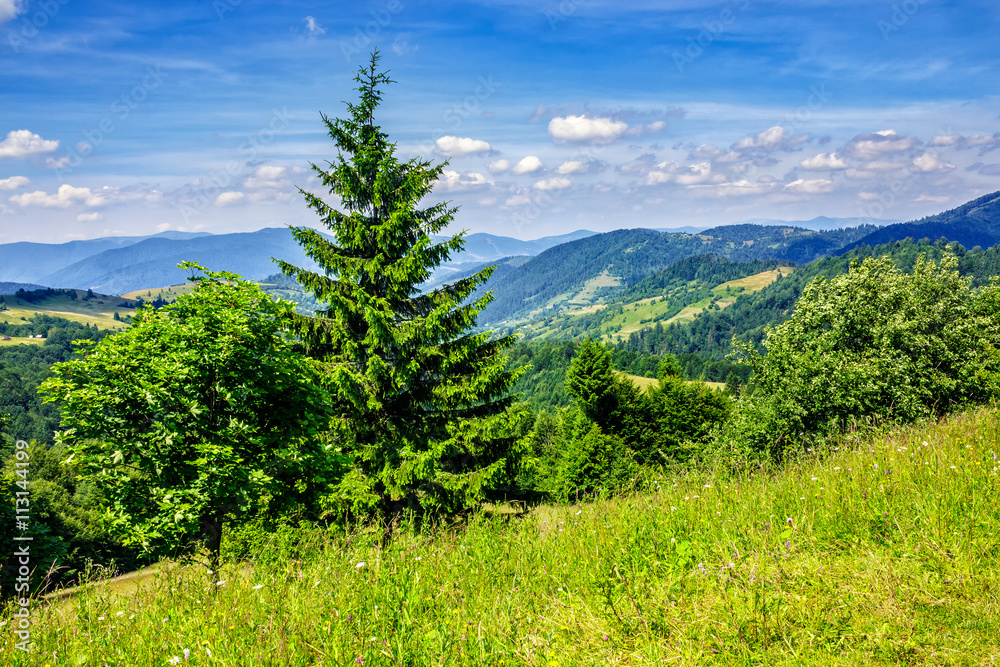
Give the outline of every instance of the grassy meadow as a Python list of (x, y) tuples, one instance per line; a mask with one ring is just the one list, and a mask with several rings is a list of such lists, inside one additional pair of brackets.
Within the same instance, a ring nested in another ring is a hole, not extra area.
[[(140, 583), (110, 587), (97, 582), (62, 600), (33, 606), (32, 655), (15, 650), (13, 631), (4, 632), (0, 663), (8, 665), (534, 665), (990, 665), (1000, 662), (1000, 461), (1000, 432), (997, 408), (979, 408), (938, 422), (864, 436), (848, 435), (827, 450), (808, 452), (781, 468), (734, 472), (707, 468), (666, 471), (623, 496), (564, 506), (540, 506), (523, 515), (482, 512), (457, 525), (415, 531), (405, 526), (381, 549), (373, 533), (309, 533), (274, 533), (255, 560), (211, 573), (200, 567), (166, 566)], [(10, 629), (9, 609), (1, 621)]]
[(33, 303), (18, 299), (13, 295), (3, 295), (8, 308), (0, 312), (0, 322), (19, 324), (26, 322), (36, 315), (45, 314), (84, 324), (97, 326), (102, 329), (120, 330), (126, 327), (126, 323), (113, 320), (116, 311), (122, 318), (135, 313), (134, 309), (117, 307), (125, 301), (121, 297), (101, 295), (89, 301), (82, 298), (87, 292), (78, 290), (78, 298), (74, 300), (68, 296), (61, 294), (45, 298)]

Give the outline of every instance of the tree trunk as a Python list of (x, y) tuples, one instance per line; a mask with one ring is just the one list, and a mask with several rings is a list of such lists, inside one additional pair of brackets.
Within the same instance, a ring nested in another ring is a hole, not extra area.
[(206, 548), (209, 553), (210, 567), (213, 571), (217, 570), (219, 563), (223, 525), (223, 512), (217, 509), (215, 512), (208, 514), (203, 517), (201, 522), (202, 532)]

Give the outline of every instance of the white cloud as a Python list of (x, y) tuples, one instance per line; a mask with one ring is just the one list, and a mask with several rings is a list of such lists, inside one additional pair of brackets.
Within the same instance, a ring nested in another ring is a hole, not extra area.
[(216, 206), (226, 206), (240, 202), (245, 196), (243, 192), (237, 191), (227, 191), (219, 194), (216, 198), (214, 202)]
[(702, 144), (690, 152), (688, 156), (691, 159), (697, 159), (701, 160), (708, 159), (712, 159), (723, 155), (724, 151), (713, 145), (706, 144)]
[(61, 169), (65, 167), (69, 162), (70, 158), (68, 155), (63, 156), (63, 157), (56, 159), (49, 157), (46, 158), (45, 162), (45, 166), (50, 169)]
[(851, 168), (846, 170), (845, 174), (848, 179), (857, 180), (869, 180), (877, 177), (877, 172), (860, 169)]
[(291, 184), (285, 177), (288, 171), (287, 167), (272, 165), (262, 165), (256, 169), (253, 175), (245, 180), (244, 187), (255, 189), (276, 189), (290, 187)]
[(911, 166), (913, 170), (925, 173), (950, 171), (956, 168), (956, 165), (942, 160), (934, 153), (926, 152), (912, 161)]
[(479, 188), (492, 185), (492, 181), (486, 178), (483, 174), (476, 172), (467, 172), (464, 174), (451, 170), (444, 170), (439, 178), (436, 186), (447, 192), (461, 191)]
[(489, 171), (493, 173), (502, 173), (508, 171), (511, 167), (510, 162), (505, 159), (500, 159), (490, 163), (488, 166)]
[(479, 205), (486, 206), (492, 206), (497, 203), (497, 199), (494, 197), (488, 197), (478, 200)]
[(306, 29), (309, 37), (314, 39), (326, 33), (326, 31), (317, 21), (313, 16), (308, 16), (303, 20), (306, 24)]
[(549, 133), (553, 141), (557, 143), (602, 141), (606, 142), (615, 140), (622, 136), (629, 128), (627, 123), (609, 118), (589, 118), (582, 115), (576, 116), (570, 115), (565, 117), (556, 117), (551, 120), (548, 126)]
[(667, 127), (667, 123), (664, 121), (657, 121), (644, 125), (638, 125), (628, 128), (625, 134), (629, 136), (643, 136), (643, 135), (659, 133), (665, 131)]
[(0, 24), (17, 16), (22, 10), (26, 2), (23, 0), (0, 0)]
[(847, 144), (846, 151), (851, 155), (865, 159), (874, 160), (885, 156), (889, 154), (908, 151), (918, 145), (919, 141), (916, 137), (899, 135), (893, 130), (884, 130), (866, 135), (858, 135)]
[(535, 183), (533, 187), (538, 190), (546, 191), (551, 190), (564, 189), (571, 186), (571, 182), (569, 179), (558, 177), (552, 177), (552, 178), (541, 180)]
[(514, 174), (520, 174), (533, 173), (541, 170), (545, 167), (538, 156), (530, 155), (523, 158), (515, 165), (512, 170)]
[(0, 157), (20, 158), (42, 153), (54, 152), (59, 147), (59, 141), (42, 139), (39, 135), (26, 130), (12, 130), (0, 144)]
[(961, 135), (955, 134), (949, 135), (937, 135), (932, 138), (929, 143), (929, 146), (938, 147), (944, 147), (956, 145), (962, 139)]
[(765, 194), (774, 190), (777, 184), (771, 181), (762, 180), (755, 183), (748, 180), (741, 180), (713, 185), (705, 185), (691, 186), (693, 191), (703, 197), (738, 197)]
[(755, 135), (748, 135), (741, 139), (732, 146), (733, 150), (740, 151), (755, 149), (776, 150), (792, 150), (797, 146), (809, 140), (811, 135), (807, 134), (794, 136), (785, 131), (783, 126), (774, 126)]
[(15, 176), (4, 179), (0, 179), (0, 190), (14, 190), (24, 186), (31, 182), (28, 178), (21, 176)]
[(951, 197), (947, 195), (936, 196), (925, 194), (921, 194), (912, 201), (917, 202), (932, 202), (938, 204), (942, 204), (947, 202), (951, 200)]
[(479, 153), (485, 153), (492, 150), (491, 145), (485, 141), (453, 136), (442, 136), (436, 140), (434, 152), (441, 155), (460, 156)]
[(505, 205), (512, 207), (530, 204), (532, 201), (529, 195), (525, 193), (519, 193), (509, 198), (505, 201)]
[(811, 180), (797, 179), (784, 186), (783, 190), (796, 194), (819, 194), (832, 192), (834, 188), (832, 181), (825, 179), (817, 179)]
[(646, 185), (654, 185), (671, 182), (686, 186), (697, 185), (713, 182), (720, 183), (725, 181), (725, 177), (720, 174), (713, 174), (710, 162), (705, 162), (683, 167), (674, 162), (661, 162), (646, 175)]
[(564, 161), (556, 170), (556, 174), (565, 175), (582, 172), (586, 171), (586, 165), (580, 161), (572, 160), (574, 161)]
[(581, 160), (569, 160), (564, 162), (555, 170), (557, 174), (564, 175), (568, 175), (576, 173), (581, 174), (590, 174), (602, 172), (606, 169), (607, 163), (601, 160), (591, 158), (585, 161)]
[(800, 168), (807, 170), (840, 170), (847, 169), (848, 165), (838, 153), (822, 153), (803, 160), (799, 163)]
[(863, 170), (877, 172), (881, 172), (892, 171), (904, 168), (906, 164), (900, 161), (884, 160), (875, 160), (864, 163), (860, 168)]
[(104, 216), (100, 213), (96, 212), (90, 213), (84, 213), (77, 215), (77, 222), (98, 222), (104, 220)]
[(73, 205), (82, 205), (94, 207), (106, 204), (107, 200), (100, 194), (92, 192), (90, 188), (78, 188), (63, 183), (56, 193), (50, 195), (42, 191), (37, 191), (13, 196), (8, 199), (22, 207), (35, 206), (47, 208), (66, 208)]

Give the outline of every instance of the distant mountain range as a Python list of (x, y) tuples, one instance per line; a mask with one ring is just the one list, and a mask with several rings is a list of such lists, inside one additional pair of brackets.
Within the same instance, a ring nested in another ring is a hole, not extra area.
[[(307, 258), (286, 228), (267, 228), (255, 232), (214, 235), (172, 232), (142, 237), (114, 237), (58, 244), (24, 243), (0, 244), (0, 281), (18, 283), (11, 292), (26, 283), (47, 287), (89, 289), (106, 294), (121, 294), (136, 290), (185, 283), (186, 273), (176, 266), (183, 261), (196, 261), (210, 269), (233, 271), (253, 280), (260, 280), (275, 273), (277, 268), (269, 257), (282, 258), (304, 267), (315, 268), (316, 264)], [(440, 267), (438, 273), (439, 281), (467, 269), (510, 255), (535, 255), (552, 246), (593, 235), (591, 231), (581, 230), (567, 234), (526, 241), (483, 233), (467, 235), (465, 250)]]
[[(818, 258), (841, 253), (858, 246), (879, 244), (908, 237), (945, 237), (968, 246), (979, 245), (988, 247), (1000, 241), (1000, 193), (994, 193), (942, 214), (913, 222), (858, 226), (862, 219), (819, 217), (804, 221), (783, 221), (760, 218), (751, 222), (705, 228), (690, 226), (665, 230), (637, 229), (600, 233), (584, 230), (527, 241), (485, 233), (468, 234), (464, 250), (439, 267), (425, 289), (495, 263), (500, 265), (489, 283), (497, 298), (482, 315), (481, 322), (499, 322), (551, 305), (550, 301), (568, 293), (630, 285), (682, 258), (709, 253), (738, 262), (772, 259), (804, 264)], [(0, 244), (0, 293), (14, 291), (20, 286), (89, 289), (108, 295), (183, 283), (187, 275), (175, 266), (182, 261), (196, 261), (211, 269), (233, 271), (253, 280), (261, 280), (277, 272), (271, 257), (279, 257), (304, 267), (315, 268), (286, 228), (267, 228), (255, 232), (223, 234), (168, 232), (150, 236), (112, 237), (58, 244), (26, 243)], [(15, 283), (12, 290), (2, 289), (3, 283)]]

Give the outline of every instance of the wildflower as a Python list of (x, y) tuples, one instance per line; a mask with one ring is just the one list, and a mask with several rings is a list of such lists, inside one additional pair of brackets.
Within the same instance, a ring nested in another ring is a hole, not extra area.
[(357, 569), (359, 569), (365, 567), (366, 563), (362, 561), (362, 562), (357, 563), (356, 568)]
[(223, 586), (226, 582), (223, 580), (219, 580), (221, 581), (216, 582), (216, 586)]
[(253, 589), (256, 590), (263, 588), (263, 584), (260, 584), (253, 586)]
[(120, 617), (120, 616), (124, 615), (124, 611), (118, 611), (116, 614), (116, 616)]
[(190, 649), (186, 648), (182, 649), (184, 656), (184, 661), (186, 662), (189, 660), (190, 656)]
[(786, 521), (789, 525), (793, 524), (793, 519), (792, 517), (788, 517), (786, 520)]
[(812, 478), (811, 476), (811, 481), (818, 481), (818, 478), (814, 476)]
[(678, 509), (674, 506), (672, 506), (670, 507), (671, 511), (675, 511)]
[(96, 620), (100, 621), (105, 620), (105, 617), (103, 616), (101, 616)]
[(173, 656), (172, 658), (168, 659), (168, 663), (174, 665), (180, 664), (182, 660), (179, 656)]

